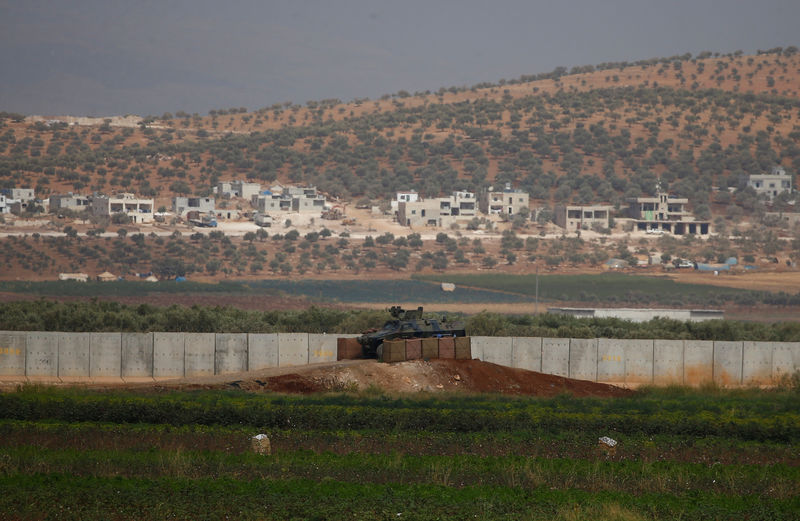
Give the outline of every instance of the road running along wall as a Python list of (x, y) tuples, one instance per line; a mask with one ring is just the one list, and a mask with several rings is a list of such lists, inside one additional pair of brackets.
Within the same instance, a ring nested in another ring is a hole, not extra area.
[[(337, 338), (357, 335), (329, 335), (298, 333), (249, 334), (245, 333), (85, 333), (0, 331), (0, 381), (67, 382), (118, 380), (129, 382), (227, 374), (276, 367), (296, 366), (336, 361), (337, 356)], [(621, 384), (696, 385), (714, 381), (721, 385), (774, 385), (784, 376), (800, 370), (800, 342), (766, 342), (736, 341), (580, 339), (526, 337), (472, 337), (472, 357), (488, 362), (573, 378)]]

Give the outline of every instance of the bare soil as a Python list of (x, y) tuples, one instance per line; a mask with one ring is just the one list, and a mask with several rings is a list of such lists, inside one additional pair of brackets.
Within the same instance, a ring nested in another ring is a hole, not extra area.
[(305, 394), (341, 391), (362, 391), (375, 388), (390, 394), (424, 392), (498, 393), (510, 395), (553, 396), (564, 393), (577, 396), (620, 397), (628, 395), (634, 391), (611, 385), (567, 378), (503, 366), (478, 360), (455, 360), (435, 359), (427, 361), (419, 360), (394, 363), (381, 363), (375, 360), (353, 360), (286, 368), (276, 368), (221, 376), (181, 379), (144, 384), (111, 385), (115, 388), (125, 387), (140, 390), (166, 391), (172, 390), (219, 389), (239, 389), (247, 391)]

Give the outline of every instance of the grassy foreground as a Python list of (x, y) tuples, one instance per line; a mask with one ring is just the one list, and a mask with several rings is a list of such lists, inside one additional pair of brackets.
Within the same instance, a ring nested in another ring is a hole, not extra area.
[[(796, 389), (757, 391), (648, 389), (628, 398), (609, 399), (560, 397), (544, 399), (491, 396), (424, 395), (396, 398), (373, 392), (300, 397), (222, 392), (150, 394), (27, 387), (0, 397), (0, 519), (600, 519), (795, 519), (800, 507), (800, 396)], [(250, 436), (262, 432), (269, 434), (274, 452), (268, 457), (250, 450)], [(598, 436), (609, 436), (620, 442), (614, 450), (598, 444)]]

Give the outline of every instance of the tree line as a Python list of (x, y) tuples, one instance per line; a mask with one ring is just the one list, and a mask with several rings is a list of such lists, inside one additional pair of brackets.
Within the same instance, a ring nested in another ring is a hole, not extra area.
[[(341, 333), (360, 333), (379, 326), (391, 318), (387, 310), (344, 310), (312, 306), (300, 311), (248, 311), (231, 307), (179, 306), (160, 307), (146, 304), (132, 306), (109, 301), (58, 302), (42, 299), (35, 301), (6, 302), (0, 305), (0, 330), (10, 331), (115, 332), (155, 332), (257, 333), (298, 332), (336, 334)], [(533, 336), (555, 338), (580, 338), (665, 339), (800, 342), (800, 323), (790, 322), (770, 324), (724, 320), (689, 322), (660, 318), (641, 323), (612, 318), (580, 318), (551, 314), (529, 315), (511, 315), (483, 312), (475, 315), (450, 314), (450, 319), (463, 319), (466, 323), (467, 334), (473, 336)], [(426, 313), (431, 318), (437, 313)]]

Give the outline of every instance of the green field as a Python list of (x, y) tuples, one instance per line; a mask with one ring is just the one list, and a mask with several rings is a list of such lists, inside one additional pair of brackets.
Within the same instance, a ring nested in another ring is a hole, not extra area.
[[(45, 296), (142, 296), (150, 294), (196, 294), (201, 293), (262, 296), (267, 295), (278, 296), (283, 295), (302, 296), (319, 303), (381, 303), (414, 301), (422, 303), (512, 303), (533, 302), (536, 295), (536, 274), (516, 275), (493, 273), (464, 275), (413, 275), (411, 279), (345, 280), (311, 279), (297, 280), (273, 279), (210, 283), (163, 281), (158, 283), (123, 281), (113, 283), (62, 281), (28, 282), (0, 282), (0, 292), (22, 293)], [(773, 293), (707, 285), (683, 284), (665, 277), (606, 273), (593, 275), (539, 275), (538, 294), (540, 302), (571, 302), (680, 307), (688, 305), (715, 306), (734, 304), (749, 306), (760, 304), (787, 306), (800, 306), (800, 294)], [(455, 292), (442, 292), (439, 282), (451, 282), (456, 284)]]
[[(668, 389), (646, 390), (628, 398), (512, 398), (483, 395), (422, 395), (398, 398), (375, 391), (300, 397), (236, 392), (132, 393), (27, 387), (0, 398), (0, 519), (466, 519), (795, 519), (800, 506), (800, 395), (797, 390), (740, 391)], [(270, 435), (274, 454), (265, 457), (251, 452), (249, 437), (262, 432)], [(620, 442), (614, 450), (598, 445), (598, 436), (609, 436)]]
[[(751, 302), (760, 301), (767, 297), (766, 293), (710, 285), (682, 284), (666, 277), (631, 275), (619, 273), (606, 273), (593, 275), (538, 275), (538, 294), (541, 301), (597, 302), (627, 304), (655, 304), (675, 306), (690, 304), (721, 304), (725, 302)], [(438, 282), (451, 282), (464, 287), (507, 292), (532, 298), (536, 295), (537, 276), (533, 274), (521, 275), (497, 274), (434, 275), (415, 275), (414, 279)]]

